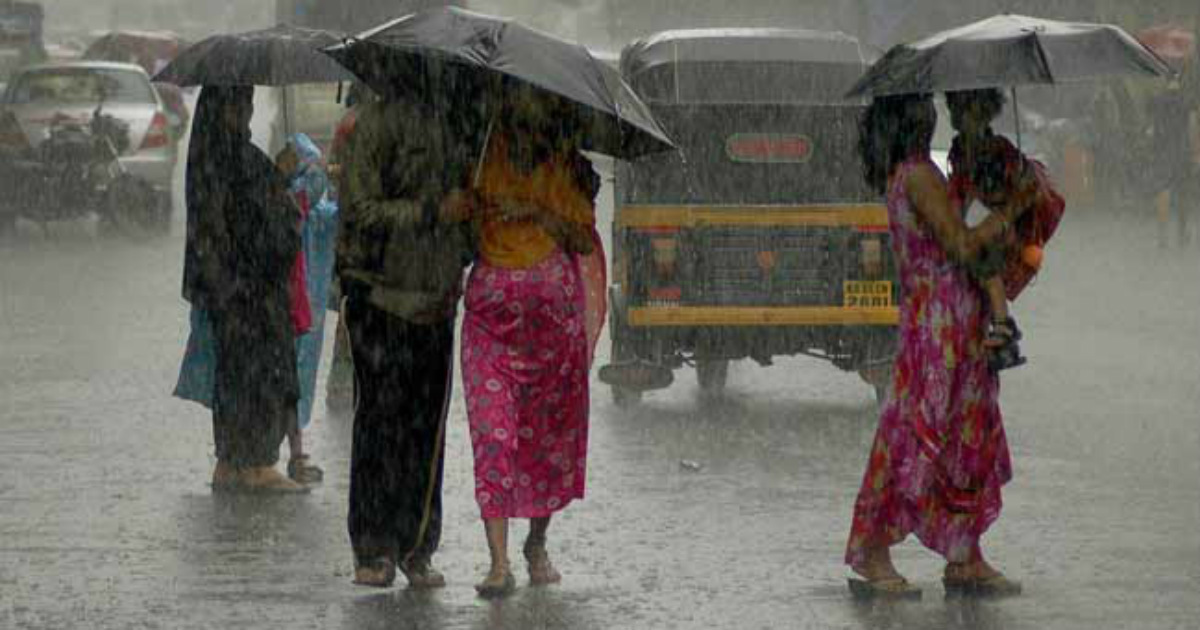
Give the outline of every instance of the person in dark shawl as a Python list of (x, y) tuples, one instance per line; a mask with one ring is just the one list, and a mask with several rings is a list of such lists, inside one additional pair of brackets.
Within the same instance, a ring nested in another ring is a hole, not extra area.
[(252, 144), (249, 124), (253, 111), (253, 87), (205, 87), (197, 106), (187, 164), (187, 232), (182, 296), (210, 322), (216, 344), (213, 425), (217, 463), (213, 476), (214, 490), (229, 489), (277, 492), (303, 492), (305, 488), (274, 469), (286, 431), (295, 426), (299, 391), (294, 329), (290, 314), (289, 276), (301, 244), (300, 213), (287, 193), (287, 184), (268, 156)]

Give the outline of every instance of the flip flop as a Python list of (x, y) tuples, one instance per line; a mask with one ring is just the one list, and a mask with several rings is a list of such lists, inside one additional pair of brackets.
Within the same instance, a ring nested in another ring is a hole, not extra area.
[(502, 582), (498, 583), (490, 583), (486, 580), (475, 587), (479, 596), (484, 599), (498, 599), (506, 597), (512, 594), (516, 588), (516, 580), (511, 571), (506, 573)]
[(289, 478), (298, 483), (308, 485), (322, 482), (324, 477), (323, 469), (311, 463), (310, 455), (300, 455), (289, 460), (287, 467), (287, 474)]
[(923, 593), (921, 588), (913, 585), (903, 578), (889, 578), (869, 580), (854, 578), (849, 578), (848, 583), (850, 591), (855, 598), (860, 600), (889, 599), (903, 600), (912, 599), (921, 599)]
[(993, 598), (1016, 596), (1022, 594), (1023, 588), (1021, 582), (1009, 579), (1002, 574), (998, 574), (987, 578), (943, 578), (943, 584), (947, 597), (958, 596)]
[(379, 588), (388, 588), (393, 584), (396, 577), (396, 567), (393, 561), (387, 558), (378, 558), (371, 561), (360, 564), (355, 570), (354, 584)]

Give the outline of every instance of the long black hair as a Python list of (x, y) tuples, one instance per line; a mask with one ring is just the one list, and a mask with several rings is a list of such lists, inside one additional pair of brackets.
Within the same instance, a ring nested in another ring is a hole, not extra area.
[(990, 122), (998, 118), (1007, 102), (1007, 98), (1002, 91), (996, 88), (984, 88), (971, 90), (951, 91), (946, 93), (946, 105), (953, 112), (959, 109), (964, 109), (973, 104), (978, 105), (984, 118)]
[(865, 180), (871, 188), (882, 194), (886, 192), (888, 179), (897, 166), (915, 154), (928, 151), (936, 124), (936, 112), (933, 107), (932, 96), (925, 94), (907, 94), (903, 95), (876, 97), (860, 119), (858, 148)]

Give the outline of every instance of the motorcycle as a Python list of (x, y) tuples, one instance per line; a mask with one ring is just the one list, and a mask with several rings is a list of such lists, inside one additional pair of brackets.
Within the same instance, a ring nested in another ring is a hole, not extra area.
[(60, 114), (51, 119), (45, 140), (36, 148), (0, 160), (0, 182), (7, 193), (0, 202), (7, 207), (0, 214), (8, 214), (10, 222), (19, 216), (41, 224), (44, 231), (50, 222), (83, 218), (93, 215), (99, 217), (101, 230), (106, 233), (139, 236), (165, 233), (169, 226), (169, 211), (150, 183), (129, 173), (118, 158), (130, 147), (129, 124), (104, 113), (102, 100), (88, 121), (84, 122)]

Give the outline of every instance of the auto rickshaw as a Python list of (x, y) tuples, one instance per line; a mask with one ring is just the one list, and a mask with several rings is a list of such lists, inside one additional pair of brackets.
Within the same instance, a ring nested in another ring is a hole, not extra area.
[(766, 367), (777, 356), (805, 355), (827, 360), (840, 369), (859, 372), (884, 397), (895, 347), (899, 292), (883, 200), (864, 183), (857, 151), (858, 121), (867, 104), (842, 98), (871, 62), (867, 48), (842, 33), (772, 29), (705, 29), (663, 32), (625, 47), (621, 57), (621, 72), (681, 149), (616, 164), (611, 303), (612, 363), (599, 372), (620, 405), (638, 401), (644, 391), (670, 386), (675, 370), (694, 363), (702, 393), (719, 396), (725, 387), (729, 361), (749, 358)]

